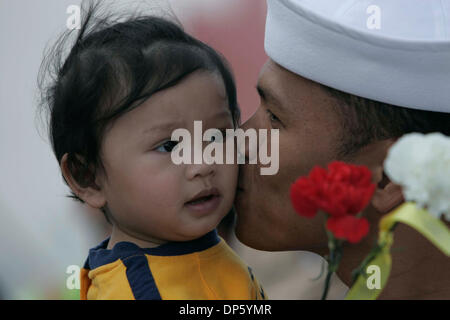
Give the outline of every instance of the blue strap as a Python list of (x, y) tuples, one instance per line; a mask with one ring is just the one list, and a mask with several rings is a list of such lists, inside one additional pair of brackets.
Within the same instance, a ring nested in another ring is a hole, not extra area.
[(126, 275), (130, 285), (131, 289), (136, 300), (162, 300), (154, 279), (148, 264), (148, 261), (145, 255), (134, 255), (126, 258), (122, 260), (126, 268)]

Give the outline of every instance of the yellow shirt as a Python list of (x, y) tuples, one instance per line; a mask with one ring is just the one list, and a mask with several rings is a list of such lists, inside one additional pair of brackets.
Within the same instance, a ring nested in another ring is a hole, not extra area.
[(218, 234), (214, 229), (202, 237), (191, 241), (183, 242), (170, 242), (155, 248), (141, 248), (131, 242), (121, 242), (116, 244), (112, 250), (107, 249), (109, 238), (90, 250), (87, 260), (81, 271), (81, 286), (80, 295), (82, 300), (111, 299), (162, 300), (176, 300), (180, 299), (193, 300), (205, 300), (209, 299), (232, 300), (267, 299), (265, 293), (252, 273), (251, 268), (246, 266)]

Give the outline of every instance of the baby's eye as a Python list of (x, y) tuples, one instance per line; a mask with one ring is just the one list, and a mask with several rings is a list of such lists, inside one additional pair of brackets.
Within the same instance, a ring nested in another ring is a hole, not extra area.
[(162, 152), (172, 152), (173, 148), (180, 142), (174, 141), (166, 141), (166, 142), (162, 144), (162, 145), (155, 149), (155, 151)]

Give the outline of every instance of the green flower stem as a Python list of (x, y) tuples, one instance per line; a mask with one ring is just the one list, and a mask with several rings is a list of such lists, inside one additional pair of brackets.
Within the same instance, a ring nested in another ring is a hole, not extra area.
[(352, 271), (352, 283), (353, 285), (356, 281), (359, 275), (364, 274), (365, 274), (365, 270), (367, 266), (382, 250), (384, 246), (384, 243), (383, 245), (377, 244), (369, 253), (363, 261), (356, 269)]
[(321, 300), (326, 300), (328, 293), (330, 285), (332, 274), (337, 271), (342, 257), (342, 243), (343, 241), (335, 239), (331, 233), (328, 233), (329, 240), (328, 244), (330, 253), (328, 259), (328, 268), (327, 275), (325, 281), (325, 285), (323, 293)]
[[(372, 260), (376, 258), (378, 254), (382, 251), (385, 246), (385, 243), (378, 243), (377, 241), (377, 243), (362, 262), (356, 269), (352, 271), (352, 285), (355, 283), (359, 275), (366, 275), (365, 271), (367, 266), (369, 265)], [(396, 222), (389, 230), (389, 232), (393, 232), (397, 224)]]

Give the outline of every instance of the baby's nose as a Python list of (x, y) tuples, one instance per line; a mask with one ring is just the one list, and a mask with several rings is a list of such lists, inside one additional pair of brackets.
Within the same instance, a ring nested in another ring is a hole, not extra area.
[(186, 173), (188, 181), (196, 178), (201, 177), (213, 176), (215, 173), (215, 165), (213, 164), (207, 164), (203, 162), (204, 163), (198, 164), (191, 164), (187, 165)]

